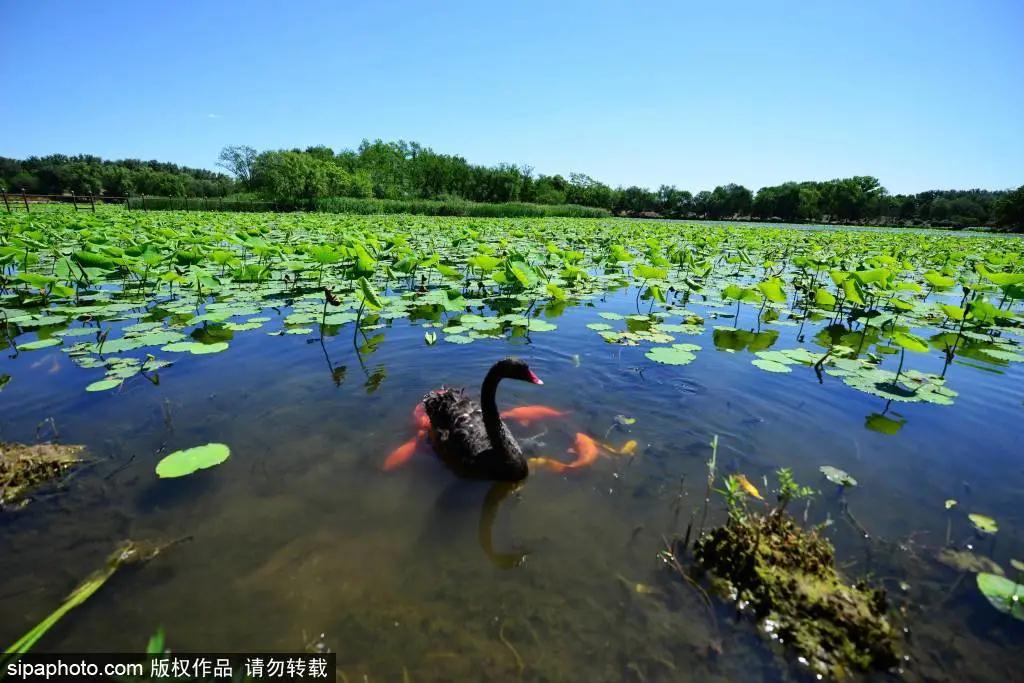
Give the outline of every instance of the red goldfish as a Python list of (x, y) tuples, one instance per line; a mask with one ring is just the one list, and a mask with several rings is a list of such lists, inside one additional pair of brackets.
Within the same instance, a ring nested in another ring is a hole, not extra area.
[(526, 406), (522, 406), (507, 410), (501, 413), (502, 418), (516, 421), (523, 426), (527, 426), (534, 421), (551, 418), (564, 417), (567, 413), (553, 408), (541, 405), (530, 405)]

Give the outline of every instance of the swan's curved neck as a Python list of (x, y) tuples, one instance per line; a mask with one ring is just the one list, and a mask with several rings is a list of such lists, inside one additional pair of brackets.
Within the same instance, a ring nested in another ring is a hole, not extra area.
[(485, 378), (481, 390), (481, 405), (484, 423), (488, 437), (493, 447), (507, 450), (500, 416), (496, 403), (496, 393), (498, 385), (503, 377), (498, 367), (492, 367)]

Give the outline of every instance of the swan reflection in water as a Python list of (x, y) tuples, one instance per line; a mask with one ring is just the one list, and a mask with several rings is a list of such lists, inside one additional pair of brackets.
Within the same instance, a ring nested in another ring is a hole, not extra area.
[(484, 500), (481, 510), (478, 527), (478, 541), (481, 548), (492, 564), (501, 569), (510, 569), (518, 567), (525, 562), (528, 551), (517, 549), (513, 552), (505, 553), (495, 551), (493, 544), (493, 529), (501, 503), (510, 495), (518, 491), (522, 487), (522, 482), (512, 482), (503, 481), (492, 484)]

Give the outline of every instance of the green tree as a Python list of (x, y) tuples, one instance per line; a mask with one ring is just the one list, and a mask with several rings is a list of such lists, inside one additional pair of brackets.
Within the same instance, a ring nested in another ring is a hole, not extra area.
[(251, 147), (243, 145), (225, 146), (218, 155), (218, 165), (226, 169), (247, 187), (251, 185), (253, 168), (257, 155), (256, 150)]
[(1017, 230), (1024, 230), (1024, 184), (1015, 190), (1007, 194), (998, 201), (995, 206), (995, 217), (997, 224)]

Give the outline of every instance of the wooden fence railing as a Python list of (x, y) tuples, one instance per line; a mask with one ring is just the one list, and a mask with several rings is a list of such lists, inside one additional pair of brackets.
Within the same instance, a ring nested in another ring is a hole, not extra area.
[(0, 188), (4, 206), (8, 213), (20, 210), (31, 212), (33, 205), (62, 204), (72, 204), (76, 210), (90, 210), (95, 213), (97, 204), (111, 204), (123, 206), (127, 210), (241, 211), (269, 211), (294, 210), (294, 207), (287, 206), (272, 202), (240, 200), (226, 200), (222, 197), (176, 197), (137, 195), (127, 196), (64, 194), (59, 195), (28, 193), (24, 190), (16, 193), (9, 192), (4, 188)]

